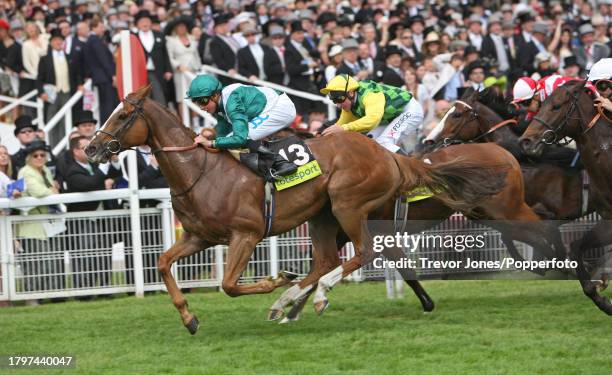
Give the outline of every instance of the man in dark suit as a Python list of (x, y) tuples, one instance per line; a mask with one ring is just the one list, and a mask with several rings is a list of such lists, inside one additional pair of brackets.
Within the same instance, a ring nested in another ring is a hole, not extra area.
[(288, 77), (286, 71), (284, 56), (285, 47), (284, 45), (286, 36), (282, 27), (278, 26), (272, 26), (269, 30), (269, 34), (271, 42), (270, 53), (264, 53), (264, 71), (268, 80), (268, 81), (282, 85), (286, 85), (288, 82)]
[(480, 57), (491, 59), (495, 59), (499, 64), (499, 71), (505, 74), (511, 68), (511, 58), (507, 43), (505, 43), (502, 33), (501, 19), (495, 16), (491, 16), (488, 21), (488, 34), (483, 38)]
[(366, 68), (359, 63), (358, 56), (359, 45), (356, 40), (352, 39), (346, 39), (342, 42), (343, 56), (343, 60), (337, 70), (336, 75), (345, 74), (352, 76), (358, 80), (367, 79), (370, 75)]
[[(218, 68), (228, 72), (230, 74), (237, 74), (237, 53), (239, 48), (239, 44), (231, 35), (229, 31), (229, 21), (231, 17), (230, 15), (223, 13), (219, 13), (214, 16), (214, 28), (215, 34), (210, 43), (210, 53), (215, 64)], [(219, 76), (219, 81), (225, 86), (238, 82), (230, 78), (223, 76)]]
[(163, 34), (152, 30), (152, 17), (148, 10), (140, 10), (135, 17), (135, 22), (138, 29), (136, 34), (143, 47), (147, 60), (146, 64), (148, 80), (152, 86), (152, 90), (151, 95), (154, 100), (165, 106), (167, 105), (167, 99), (170, 95), (167, 91), (167, 83), (172, 77), (172, 68), (166, 47), (165, 40)]
[[(151, 151), (149, 146), (142, 145), (137, 147), (137, 161), (138, 181), (139, 189), (147, 189), (168, 188), (167, 182), (162, 174), (156, 159), (154, 155), (150, 154)], [(141, 207), (155, 207), (159, 202), (155, 200), (141, 200)], [(127, 171), (127, 157), (124, 161), (124, 167)]]
[[(72, 239), (70, 246), (73, 253), (73, 267), (75, 287), (92, 287), (109, 285), (110, 279), (110, 256), (100, 255), (102, 250), (110, 250), (101, 248), (102, 244), (96, 241), (96, 234), (100, 229), (101, 223), (96, 219), (86, 220), (68, 221), (68, 229)], [(112, 189), (116, 179), (121, 176), (120, 166), (119, 162), (112, 162), (105, 166), (89, 163), (84, 150), (90, 142), (86, 137), (79, 136), (70, 140), (70, 148), (69, 155), (66, 159), (65, 183), (67, 192), (86, 192)], [(115, 201), (93, 201), (67, 204), (68, 212), (89, 211), (118, 208)], [(84, 251), (91, 252), (93, 255), (80, 256)], [(102, 267), (102, 273), (98, 269)]]
[(514, 43), (516, 51), (515, 77), (526, 76), (531, 76), (535, 71), (534, 60), (535, 62), (535, 56), (538, 54), (539, 50), (533, 40), (534, 38), (533, 34), (535, 22), (533, 16), (528, 12), (518, 14), (518, 18), (521, 24), (521, 33), (514, 35)]
[(238, 73), (243, 76), (247, 77), (252, 80), (259, 79), (266, 80), (264, 56), (273, 52), (269, 47), (257, 42), (257, 30), (254, 25), (249, 24), (243, 28), (242, 33), (248, 44), (239, 50), (237, 55), (238, 65)]
[(401, 52), (399, 48), (395, 46), (388, 46), (385, 50), (385, 62), (386, 64), (382, 70), (382, 83), (393, 86), (400, 87), (404, 86), (404, 80), (403, 73), (400, 68), (401, 62)]
[(93, 32), (88, 39), (84, 51), (84, 61), (89, 73), (87, 74), (91, 77), (93, 85), (97, 87), (99, 96), (100, 123), (105, 123), (119, 103), (117, 92), (115, 88), (115, 65), (113, 57), (109, 49), (102, 39), (106, 30), (104, 23), (99, 19), (93, 19), (91, 22), (91, 28)]
[(578, 65), (584, 70), (590, 70), (592, 65), (601, 59), (609, 57), (610, 53), (609, 47), (605, 44), (595, 41), (595, 31), (593, 27), (589, 22), (580, 26), (578, 30), (580, 37), (581, 45), (573, 48), (573, 52), (576, 57)]
[[(315, 73), (317, 73), (319, 68), (319, 63), (311, 56), (303, 45), (304, 39), (304, 30), (300, 21), (293, 21), (291, 24), (291, 35), (285, 43), (285, 62), (289, 78), (289, 87), (298, 90), (318, 94), (315, 83)], [(297, 113), (302, 115), (308, 112), (316, 103), (297, 97), (293, 97), (292, 99), (296, 106)]]

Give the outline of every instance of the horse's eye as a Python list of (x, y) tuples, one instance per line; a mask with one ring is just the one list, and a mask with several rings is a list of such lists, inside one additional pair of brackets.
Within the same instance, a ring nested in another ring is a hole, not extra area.
[(451, 116), (454, 118), (460, 118), (462, 114), (457, 112), (454, 112)]
[(553, 105), (552, 109), (555, 110), (555, 111), (560, 109), (561, 108), (561, 104), (557, 104)]
[(118, 119), (122, 120), (126, 118), (127, 117), (127, 113), (124, 112), (120, 112), (118, 115)]

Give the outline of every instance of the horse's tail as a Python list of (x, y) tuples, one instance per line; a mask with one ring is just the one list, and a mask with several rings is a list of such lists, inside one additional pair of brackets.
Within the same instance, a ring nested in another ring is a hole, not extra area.
[(432, 165), (415, 158), (393, 154), (403, 176), (403, 181), (400, 187), (400, 193), (406, 193), (418, 187), (425, 187), (435, 193), (436, 197), (455, 210), (469, 213), (484, 200), (500, 192), (506, 186), (507, 165), (491, 165), (483, 166), (483, 162), (478, 162), (458, 157), (450, 161), (438, 163)]

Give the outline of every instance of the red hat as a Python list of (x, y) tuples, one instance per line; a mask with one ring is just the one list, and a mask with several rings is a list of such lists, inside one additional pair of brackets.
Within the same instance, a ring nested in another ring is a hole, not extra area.
[(8, 22), (4, 19), (0, 19), (0, 29), (10, 30), (10, 26)]

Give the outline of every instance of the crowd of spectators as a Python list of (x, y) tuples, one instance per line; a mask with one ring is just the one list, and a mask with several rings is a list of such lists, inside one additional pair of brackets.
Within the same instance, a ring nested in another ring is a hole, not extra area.
[[(83, 152), (97, 125), (107, 119), (118, 103), (114, 54), (117, 50), (120, 31), (131, 30), (145, 49), (147, 75), (152, 87), (152, 98), (179, 112), (186, 89), (183, 77), (184, 72), (197, 72), (203, 64), (213, 65), (230, 75), (218, 77), (224, 85), (236, 82), (232, 77), (238, 74), (252, 80), (265, 80), (314, 95), (335, 75), (348, 74), (359, 80), (369, 79), (408, 89), (425, 109), (424, 133), (432, 127), (466, 88), (481, 90), (490, 86), (508, 94), (514, 82), (523, 75), (538, 78), (555, 73), (582, 78), (595, 61), (610, 55), (612, 24), (612, 0), (539, 1), (477, 0), (225, 0), (127, 0), (123, 1), (83, 0), (5, 0), (0, 7), (0, 94), (19, 98), (34, 89), (45, 103), (45, 122), (52, 118), (77, 90), (84, 90), (84, 81), (90, 78), (97, 94), (99, 114), (95, 117), (89, 110), (92, 103), (80, 102), (73, 109), (75, 130), (70, 136), (69, 149), (56, 157), (51, 154), (40, 125), (33, 123), (33, 108), (18, 109), (7, 114), (3, 120), (13, 122), (20, 149), (9, 158), (6, 147), (0, 146), (0, 194), (5, 195), (6, 186), (19, 176), (27, 180), (24, 195), (39, 196), (56, 192), (79, 192), (113, 188), (121, 184), (122, 165), (115, 159), (103, 166), (89, 163)], [(292, 96), (299, 115), (296, 121), (309, 130), (317, 128), (325, 119), (326, 108), (319, 103)], [(141, 146), (138, 165), (140, 186), (163, 187), (165, 183), (154, 158)], [(76, 204), (68, 210), (102, 209), (113, 205), (106, 201), (103, 205)]]

